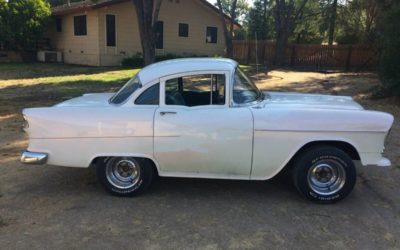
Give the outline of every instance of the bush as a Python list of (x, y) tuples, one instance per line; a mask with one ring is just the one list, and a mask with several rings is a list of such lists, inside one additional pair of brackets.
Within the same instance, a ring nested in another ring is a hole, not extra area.
[(383, 30), (382, 49), (380, 61), (379, 72), (379, 76), (382, 82), (385, 91), (383, 92), (396, 95), (400, 95), (400, 30), (399, 26), (400, 22), (400, 4), (395, 4), (392, 8), (385, 13), (383, 21)]
[(156, 58), (156, 62), (168, 60), (182, 58), (182, 56), (180, 56), (170, 53), (168, 53), (164, 55), (157, 55)]
[(141, 53), (138, 53), (130, 57), (128, 57), (123, 59), (121, 65), (127, 67), (143, 67), (144, 65), (144, 61), (143, 57)]
[(0, 0), (0, 45), (1, 45), (8, 49), (27, 51), (32, 51), (36, 49), (37, 42), (41, 39), (48, 21), (51, 15), (49, 3), (45, 0)]

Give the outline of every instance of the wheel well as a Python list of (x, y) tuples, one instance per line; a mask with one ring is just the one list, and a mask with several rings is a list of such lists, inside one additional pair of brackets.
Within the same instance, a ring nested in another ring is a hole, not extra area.
[(335, 147), (343, 151), (349, 155), (352, 160), (360, 160), (360, 157), (358, 152), (355, 148), (354, 146), (349, 143), (341, 141), (314, 141), (306, 144), (301, 147), (294, 155), (289, 162), (285, 168), (288, 166), (292, 166), (295, 159), (300, 155), (307, 150), (312, 147), (319, 146), (330, 146)]
[[(153, 168), (154, 172), (158, 175), (158, 170), (153, 160), (148, 158), (140, 157), (134, 157), (132, 158), (141, 159), (145, 161)], [(101, 160), (107, 161), (107, 158), (111, 158), (111, 156), (100, 156), (95, 158), (94, 158), (91, 163), (90, 166), (94, 166), (95, 167)], [(113, 155), (112, 157), (114, 157)]]

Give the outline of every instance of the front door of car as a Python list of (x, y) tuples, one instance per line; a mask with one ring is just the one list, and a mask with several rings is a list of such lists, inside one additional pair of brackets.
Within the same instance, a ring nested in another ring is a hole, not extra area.
[(229, 78), (228, 72), (210, 72), (204, 73), (198, 72), (194, 73), (173, 76), (161, 80), (160, 97), (160, 106), (156, 111), (154, 121), (154, 153), (162, 175), (221, 178), (249, 178), (251, 169), (253, 128), (253, 118), (250, 110), (245, 107), (229, 108), (229, 94), (226, 89)]

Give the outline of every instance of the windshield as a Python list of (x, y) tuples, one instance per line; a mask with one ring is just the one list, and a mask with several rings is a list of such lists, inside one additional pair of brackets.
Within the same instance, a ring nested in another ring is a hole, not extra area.
[(126, 101), (137, 89), (141, 87), (141, 85), (140, 80), (138, 76), (136, 76), (131, 79), (114, 95), (110, 98), (109, 102), (112, 104), (120, 104)]
[(238, 104), (250, 103), (258, 100), (262, 100), (263, 98), (263, 94), (250, 79), (244, 74), (242, 70), (238, 67), (235, 72), (234, 78), (233, 89), (233, 101)]

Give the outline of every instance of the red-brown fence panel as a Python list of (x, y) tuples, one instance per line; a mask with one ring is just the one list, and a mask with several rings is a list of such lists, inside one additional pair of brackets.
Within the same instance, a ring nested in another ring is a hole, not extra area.
[[(356, 70), (364, 70), (376, 67), (378, 63), (378, 56), (376, 51), (368, 46), (356, 45), (330, 45), (308, 44), (287, 44), (283, 65), (292, 67), (307, 68), (315, 70), (329, 69)], [(259, 41), (249, 40), (247, 41), (234, 41), (234, 45), (233, 58), (242, 63), (256, 63), (268, 65), (275, 65), (275, 50), (276, 46), (274, 41)]]

